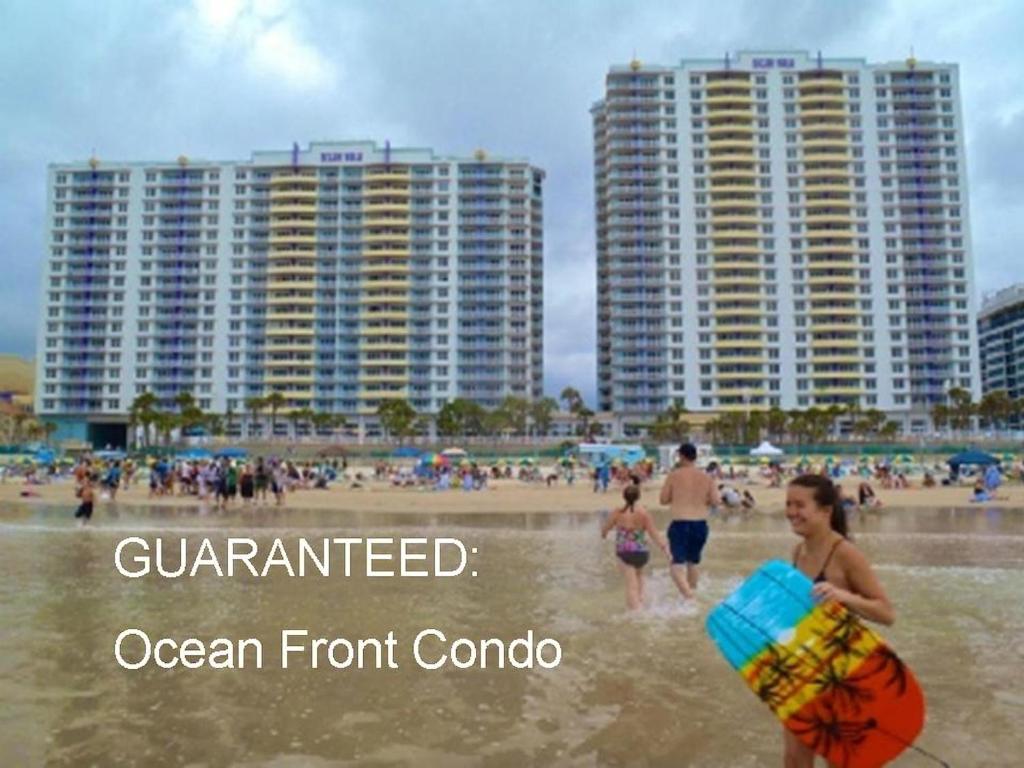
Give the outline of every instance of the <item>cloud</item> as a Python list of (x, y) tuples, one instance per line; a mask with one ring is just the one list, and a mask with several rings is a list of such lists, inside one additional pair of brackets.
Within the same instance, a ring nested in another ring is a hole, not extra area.
[(226, 58), (240, 60), (252, 79), (267, 85), (309, 91), (332, 89), (340, 75), (339, 64), (315, 45), (304, 31), (305, 21), (299, 6), (287, 0), (196, 0), (178, 13), (177, 21), (183, 33), (186, 48), (198, 59), (208, 64)]
[(636, 55), (645, 62), (670, 64), (689, 57), (716, 57), (737, 49), (790, 47), (876, 61), (903, 59), (913, 45), (919, 58), (959, 62), (966, 124), (974, 251), (979, 288), (991, 291), (1016, 273), (1024, 216), (1021, 204), (1024, 92), (1014, 74), (1024, 67), (1024, 16), (1014, 0), (968, 4), (947, 0), (689, 2), (658, 0), (471, 2), (467, 0), (347, 0), (197, 0), (179, 5), (151, 0), (109, 0), (105, 2), (0, 3), (0, 232), (0, 301), (6, 322), (0, 325), (0, 350), (32, 355), (40, 303), (45, 167), (48, 162), (87, 158), (94, 146), (101, 157), (131, 159), (189, 157), (246, 158), (253, 149), (286, 148), (294, 141), (360, 138), (433, 148), (441, 155), (467, 154), (481, 146), (493, 154), (524, 156), (545, 169), (546, 387), (549, 393), (570, 382), (592, 399), (594, 391), (595, 303), (592, 143), (589, 106), (600, 98), (607, 69)]

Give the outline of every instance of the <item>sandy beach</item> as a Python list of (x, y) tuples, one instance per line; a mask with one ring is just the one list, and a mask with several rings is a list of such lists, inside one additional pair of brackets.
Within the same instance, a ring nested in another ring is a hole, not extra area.
[[(570, 487), (561, 482), (554, 486), (510, 480), (492, 481), (486, 490), (469, 492), (458, 490), (437, 491), (417, 488), (396, 488), (386, 482), (370, 480), (361, 488), (351, 488), (345, 483), (334, 483), (328, 490), (297, 490), (286, 497), (285, 507), (297, 509), (336, 509), (340, 512), (349, 511), (392, 513), (435, 513), (544, 512), (594, 512), (604, 510), (619, 502), (621, 492), (613, 485), (607, 493), (594, 493), (588, 480)], [(884, 490), (877, 482), (873, 485), (885, 508), (945, 508), (970, 506), (971, 486), (922, 488), (919, 480), (906, 490)], [(68, 505), (70, 511), (76, 504), (72, 480), (66, 479), (40, 486), (26, 486), (19, 479), (0, 484), (0, 502), (26, 502)], [(195, 496), (149, 497), (148, 486), (143, 482), (119, 492), (115, 503), (169, 506), (199, 506)], [(768, 514), (780, 513), (784, 506), (784, 488), (770, 488), (759, 482), (745, 483), (736, 480), (733, 484), (740, 489), (748, 488), (757, 500), (757, 512)], [(977, 505), (989, 508), (1024, 508), (1024, 484), (1006, 483), (999, 490), (997, 500)], [(656, 477), (644, 485), (643, 503), (653, 509), (659, 508), (657, 497), (663, 477)], [(850, 476), (842, 482), (848, 494), (855, 495), (858, 479)], [(100, 516), (108, 501), (98, 500), (97, 512)], [(30, 497), (21, 496), (26, 489), (39, 495)], [(236, 500), (232, 507), (241, 508), (240, 500)]]

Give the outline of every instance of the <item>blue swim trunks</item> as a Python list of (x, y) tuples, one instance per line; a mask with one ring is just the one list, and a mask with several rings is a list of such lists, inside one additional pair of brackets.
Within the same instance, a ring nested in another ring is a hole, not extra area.
[(667, 532), (667, 536), (670, 546), (673, 564), (699, 564), (701, 560), (701, 554), (708, 538), (709, 528), (706, 520), (675, 520), (670, 525)]

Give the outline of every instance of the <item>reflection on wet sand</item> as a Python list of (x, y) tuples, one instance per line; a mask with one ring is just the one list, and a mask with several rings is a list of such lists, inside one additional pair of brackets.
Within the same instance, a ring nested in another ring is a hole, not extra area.
[[(779, 728), (720, 658), (702, 629), (705, 610), (765, 558), (788, 556), (794, 541), (781, 518), (741, 516), (714, 520), (702, 609), (681, 608), (662, 563), (654, 560), (650, 607), (640, 616), (625, 616), (610, 548), (598, 539), (596, 514), (392, 515), (268, 509), (246, 514), (121, 507), (89, 530), (74, 530), (66, 508), (0, 509), (0, 734), (0, 753), (10, 765), (477, 765), (630, 765), (754, 766), (778, 763)], [(855, 520), (857, 541), (871, 556), (899, 608), (899, 621), (885, 635), (914, 668), (929, 698), (929, 720), (921, 743), (956, 765), (1005, 766), (1020, 752), (1019, 724), (1024, 704), (1014, 679), (1024, 657), (1018, 641), (1024, 631), (1024, 512), (1012, 510), (887, 511)], [(193, 579), (123, 578), (113, 569), (113, 548), (125, 536), (294, 538), (325, 535), (454, 536), (479, 549), (477, 578), (424, 579), (197, 577)], [(428, 626), (454, 637), (514, 639), (531, 627), (560, 641), (564, 658), (557, 670), (424, 670), (412, 662), (410, 640)], [(113, 639), (126, 627), (139, 627), (154, 637), (263, 637), (267, 654), (262, 670), (119, 669), (113, 658)], [(398, 669), (280, 669), (277, 637), (288, 626), (331, 637), (399, 637)]]

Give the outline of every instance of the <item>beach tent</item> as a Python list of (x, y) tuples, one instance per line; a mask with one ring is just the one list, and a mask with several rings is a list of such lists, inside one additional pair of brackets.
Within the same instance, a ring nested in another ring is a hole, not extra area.
[(784, 451), (774, 446), (768, 441), (763, 441), (760, 445), (750, 451), (750, 456), (761, 457), (771, 457), (783, 455)]
[(947, 462), (954, 472), (958, 471), (960, 466), (969, 465), (987, 466), (999, 463), (999, 459), (993, 455), (977, 450), (969, 450), (957, 454), (951, 457)]
[(610, 464), (613, 460), (618, 459), (628, 467), (644, 459), (646, 455), (642, 446), (634, 444), (582, 443), (578, 447), (579, 457), (592, 466), (599, 466), (606, 463)]
[(42, 464), (50, 464), (54, 463), (56, 457), (54, 451), (50, 449), (41, 449), (35, 454), (34, 458), (35, 462)]
[(181, 459), (194, 461), (199, 460), (204, 460), (212, 458), (212, 453), (205, 448), (193, 447), (178, 453), (177, 458)]
[(421, 456), (422, 452), (420, 449), (412, 446), (401, 446), (392, 451), (391, 456), (395, 458), (417, 458)]
[(244, 449), (237, 447), (226, 447), (218, 450), (214, 455), (217, 458), (227, 458), (231, 459), (240, 458), (244, 458), (248, 456), (248, 452)]

